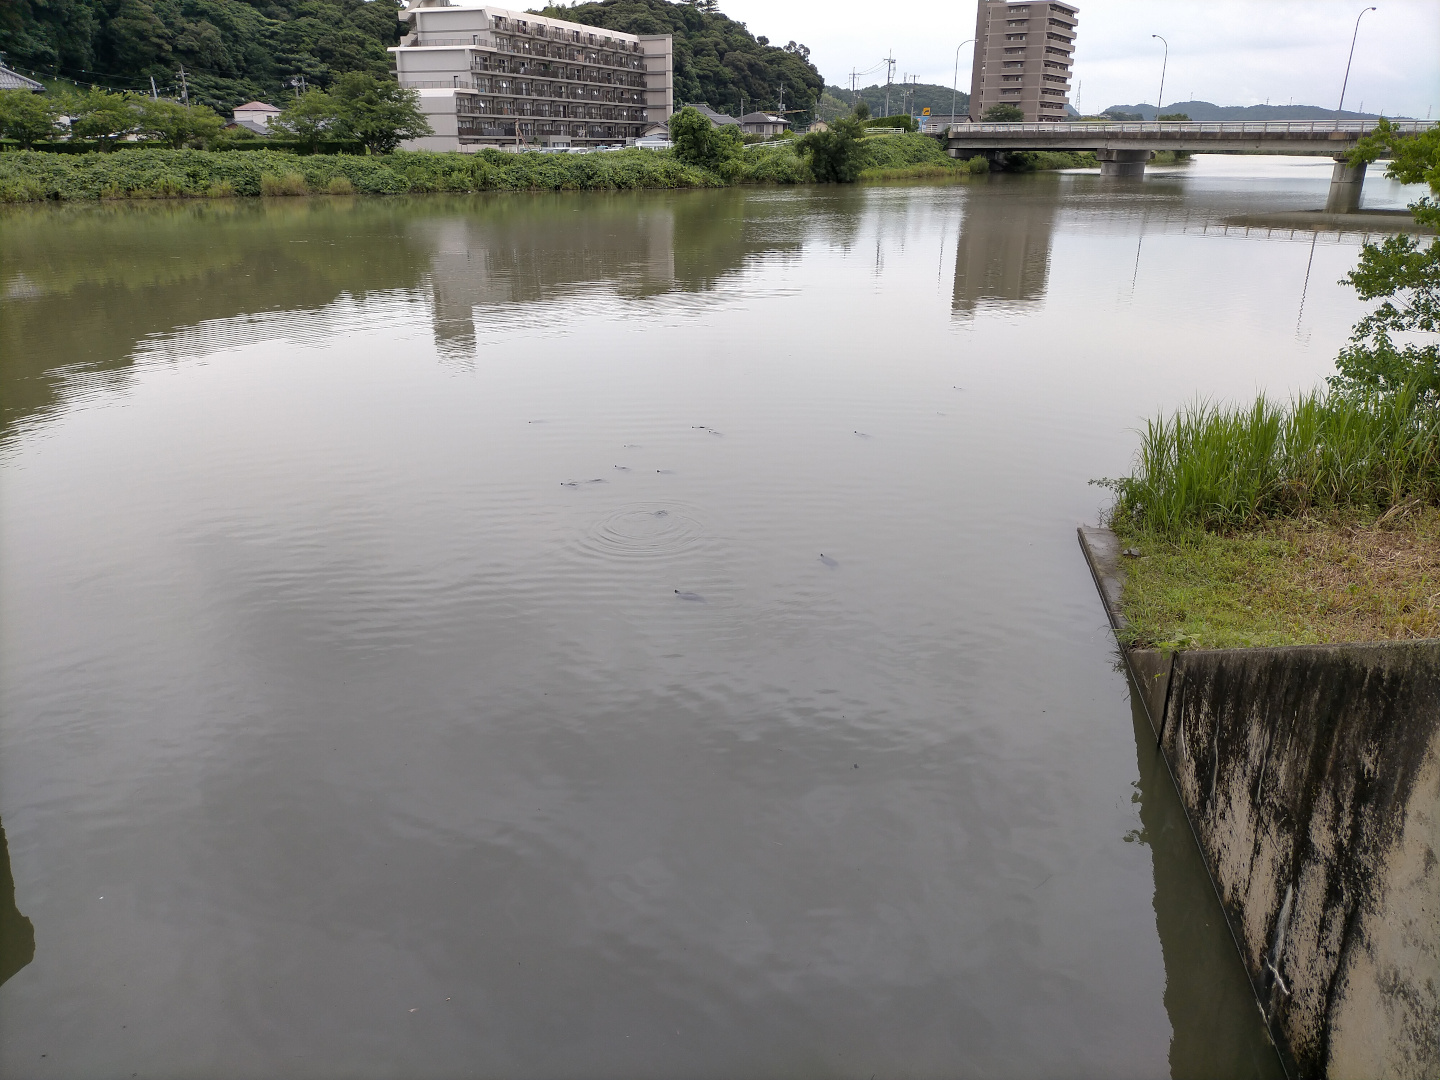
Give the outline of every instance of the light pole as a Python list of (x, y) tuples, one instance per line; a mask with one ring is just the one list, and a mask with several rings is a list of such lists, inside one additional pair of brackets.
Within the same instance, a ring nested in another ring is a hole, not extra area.
[(1166, 69), (1168, 65), (1168, 42), (1163, 36), (1156, 34), (1152, 34), (1152, 38), (1161, 40), (1164, 45), (1164, 52), (1162, 62), (1162, 74), (1159, 93), (1157, 100), (1157, 120), (1158, 120), (1161, 106), (1163, 103), (1163, 91)]
[(960, 51), (965, 45), (974, 43), (977, 40), (973, 38), (962, 42), (957, 47), (956, 51), (955, 64), (954, 83), (952, 95), (952, 103), (951, 124), (954, 123), (956, 109), (958, 101), (958, 64)]
[(1378, 10), (1374, 5), (1361, 10), (1357, 17), (1352, 35), (1352, 42), (1347, 63), (1336, 119), (1340, 119), (1340, 114), (1343, 110), (1343, 104), (1348, 83), (1348, 77), (1350, 70), (1360, 22), (1364, 14), (1370, 11)]

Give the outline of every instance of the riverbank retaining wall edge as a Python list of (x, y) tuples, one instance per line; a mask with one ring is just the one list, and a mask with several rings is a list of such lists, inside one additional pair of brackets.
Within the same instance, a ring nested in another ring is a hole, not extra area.
[[(1368, 644), (1164, 652), (1121, 647), (1229, 922), (1248, 975), (1288, 1073), (1298, 1077), (1440, 1078), (1440, 640)], [(1114, 629), (1122, 631), (1123, 555), (1109, 530), (1081, 529), (1081, 541)]]

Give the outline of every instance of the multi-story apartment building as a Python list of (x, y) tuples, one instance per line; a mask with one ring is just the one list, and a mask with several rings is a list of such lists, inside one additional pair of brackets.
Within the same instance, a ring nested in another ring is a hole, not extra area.
[(649, 125), (666, 123), (673, 109), (673, 52), (671, 35), (637, 36), (462, 0), (410, 0), (398, 16), (408, 29), (398, 46), (392, 47), (401, 86), (415, 88), (435, 135), (404, 144), (408, 149), (475, 150), (485, 147), (616, 145), (641, 136)]
[(1068, 103), (1078, 8), (1055, 0), (1010, 2), (1006, 0), (980, 0), (977, 13), (976, 42), (972, 72), (970, 118), (978, 121), (989, 107), (1003, 103), (1016, 105), (1023, 111), (1025, 122), (1062, 120)]

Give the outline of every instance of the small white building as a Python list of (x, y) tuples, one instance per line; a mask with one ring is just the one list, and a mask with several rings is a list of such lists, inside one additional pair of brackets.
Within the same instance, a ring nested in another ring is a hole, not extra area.
[(649, 124), (666, 122), (673, 109), (671, 35), (633, 35), (490, 5), (480, 0), (409, 0), (398, 15), (406, 31), (398, 46), (392, 47), (400, 86), (415, 89), (435, 135), (403, 143), (406, 149), (475, 151), (486, 146), (511, 149), (542, 146), (579, 148), (621, 144), (640, 138)]
[(782, 116), (769, 114), (762, 112), (752, 112), (741, 117), (739, 122), (743, 132), (747, 134), (756, 134), (766, 136), (774, 136), (782, 133), (789, 127), (789, 123)]
[(233, 111), (233, 124), (261, 135), (269, 135), (271, 122), (280, 115), (283, 110), (266, 103), (253, 101), (236, 107)]

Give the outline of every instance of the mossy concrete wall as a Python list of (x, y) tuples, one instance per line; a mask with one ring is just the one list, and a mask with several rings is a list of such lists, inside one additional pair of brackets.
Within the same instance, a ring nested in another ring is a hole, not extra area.
[[(1164, 653), (1127, 649), (1125, 657), (1209, 869), (1259, 1002), (1287, 1069), (1296, 1077), (1440, 1077), (1440, 641)], [(1121, 630), (1122, 559), (1111, 535), (1083, 529), (1081, 539), (1114, 626)]]

